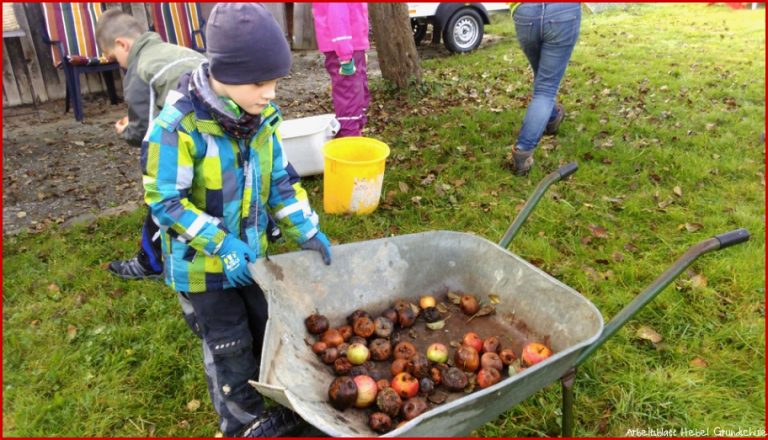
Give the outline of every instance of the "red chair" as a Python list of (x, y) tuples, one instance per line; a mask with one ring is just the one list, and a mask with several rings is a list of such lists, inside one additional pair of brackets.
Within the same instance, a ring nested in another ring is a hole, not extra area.
[(70, 103), (74, 110), (75, 119), (80, 122), (84, 119), (80, 80), (80, 75), (84, 73), (102, 73), (112, 105), (119, 103), (115, 87), (113, 72), (119, 70), (120, 66), (114, 59), (107, 59), (99, 49), (96, 42), (95, 33), (96, 22), (105, 9), (103, 3), (43, 3), (44, 30), (44, 41), (50, 45), (55, 68), (63, 68), (66, 80), (66, 99), (65, 112), (69, 112)]
[(205, 42), (204, 29), (205, 21), (202, 17), (201, 9), (199, 3), (153, 3), (151, 6), (151, 12), (153, 23), (153, 30), (159, 34), (164, 41), (174, 44), (194, 49), (199, 52), (205, 52)]

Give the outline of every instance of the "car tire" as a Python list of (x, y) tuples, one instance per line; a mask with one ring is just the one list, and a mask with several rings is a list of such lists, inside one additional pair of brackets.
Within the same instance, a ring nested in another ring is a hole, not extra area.
[(483, 20), (479, 13), (472, 8), (462, 8), (455, 12), (448, 21), (443, 33), (444, 44), (449, 51), (455, 53), (463, 53), (470, 52), (478, 47), (482, 41), (484, 32), (484, 25)]

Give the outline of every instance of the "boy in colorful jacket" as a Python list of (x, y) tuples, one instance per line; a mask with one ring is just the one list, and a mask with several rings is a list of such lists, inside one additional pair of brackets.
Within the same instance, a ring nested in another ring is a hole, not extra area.
[(369, 34), (368, 7), (367, 3), (312, 3), (313, 13), (318, 49), (325, 54), (325, 66), (331, 79), (333, 107), (341, 127), (336, 137), (360, 136), (367, 121), (366, 113), (370, 100), (367, 78), (367, 64), (365, 51), (369, 49), (368, 32)]
[(181, 78), (177, 95), (170, 95), (165, 107), (155, 120), (142, 146), (145, 198), (162, 231), (166, 283), (190, 299), (203, 341), (204, 364), (211, 399), (220, 419), (220, 429), (224, 436), (283, 436), (301, 424), (300, 417), (282, 406), (265, 412), (263, 399), (246, 381), (257, 378), (267, 315), (267, 304), (263, 293), (251, 278), (246, 264), (266, 255), (268, 243), (266, 235), (267, 211), (272, 212), (286, 237), (295, 241), (303, 248), (319, 251), (325, 264), (331, 264), (330, 243), (319, 228), (318, 217), (309, 204), (306, 192), (298, 182), (291, 184), (278, 130), (282, 115), (273, 103), (277, 80), (289, 73), (291, 62), (290, 49), (278, 24), (262, 5), (250, 3), (219, 3), (211, 11), (206, 29), (208, 62)]

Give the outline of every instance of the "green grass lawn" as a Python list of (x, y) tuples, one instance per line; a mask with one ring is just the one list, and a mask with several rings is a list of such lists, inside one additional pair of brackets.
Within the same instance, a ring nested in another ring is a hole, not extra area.
[[(425, 85), (401, 97), (375, 82), (369, 134), (391, 145), (382, 204), (374, 214), (360, 217), (323, 215), (321, 178), (304, 179), (327, 235), (337, 244), (436, 229), (471, 232), (498, 241), (539, 180), (562, 164), (578, 160), (580, 168), (571, 180), (553, 186), (509, 248), (588, 297), (608, 321), (692, 244), (741, 226), (752, 232), (751, 242), (702, 257), (578, 369), (575, 436), (626, 436), (634, 429), (678, 430), (757, 429), (765, 426), (765, 144), (759, 139), (765, 128), (765, 10), (748, 11), (686, 3), (682, 5), (636, 5), (627, 10), (584, 16), (580, 38), (559, 95), (569, 114), (556, 137), (543, 138), (532, 174), (521, 179), (502, 166), (523, 120), (532, 75), (516, 41), (511, 19), (500, 16), (486, 31), (505, 36), (499, 43), (474, 53), (423, 62)], [(200, 358), (200, 344), (183, 323), (174, 293), (157, 281), (121, 282), (102, 269), (105, 262), (135, 253), (143, 211), (88, 227), (3, 239), (3, 436), (213, 436), (217, 418), (208, 399)], [(560, 433), (560, 384), (552, 384), (474, 433), (479, 436), (551, 436)], [(637, 336), (640, 326), (650, 327), (664, 338), (655, 345)]]

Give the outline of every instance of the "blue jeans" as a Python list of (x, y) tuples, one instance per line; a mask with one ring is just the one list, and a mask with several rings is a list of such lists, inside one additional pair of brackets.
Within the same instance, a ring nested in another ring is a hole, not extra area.
[(514, 20), (518, 41), (534, 72), (534, 84), (533, 97), (529, 104), (516, 144), (518, 150), (529, 151), (536, 147), (548, 122), (556, 117), (555, 100), (562, 79), (579, 35), (581, 18), (581, 5), (577, 3), (522, 3), (514, 12)]

